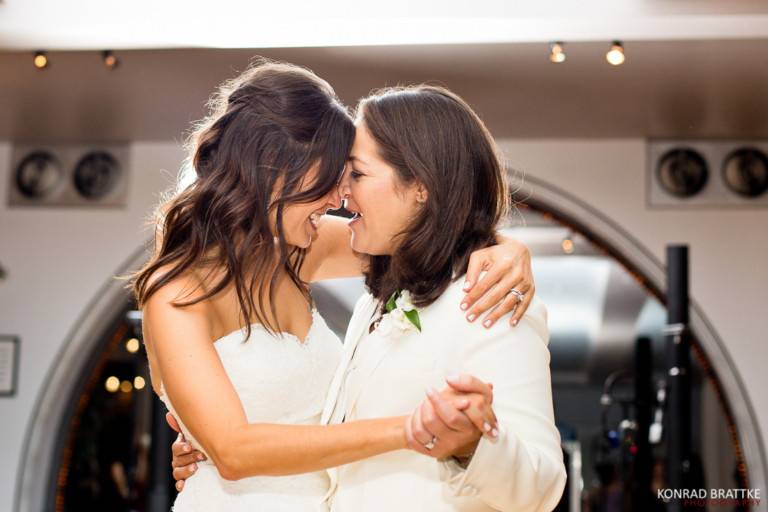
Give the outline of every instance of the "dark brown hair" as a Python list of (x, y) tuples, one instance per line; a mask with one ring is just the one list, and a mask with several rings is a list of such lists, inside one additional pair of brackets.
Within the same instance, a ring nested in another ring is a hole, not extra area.
[(421, 210), (398, 237), (394, 253), (390, 256), (372, 256), (365, 277), (366, 287), (378, 299), (384, 303), (397, 288), (410, 290), (415, 305), (422, 307), (433, 303), (452, 282), (454, 274), (460, 276), (466, 273), (470, 255), (474, 250), (495, 244), (495, 228), (507, 210), (508, 202), (502, 166), (495, 143), (481, 120), (461, 98), (443, 87), (420, 85), (416, 86), (383, 89), (362, 100), (358, 106), (358, 115), (376, 142), (381, 157), (395, 168), (397, 180), (402, 184), (420, 183), (427, 189), (428, 197)]
[[(196, 125), (187, 142), (190, 165), (197, 177), (192, 183), (169, 199), (158, 208), (156, 249), (148, 263), (134, 275), (133, 289), (140, 307), (164, 285), (187, 272), (208, 269), (200, 285), (204, 293), (188, 301), (174, 303), (180, 307), (191, 305), (212, 297), (234, 282), (243, 320), (250, 336), (250, 325), (254, 317), (267, 328), (278, 332), (280, 328), (269, 321), (263, 303), (264, 297), (268, 296), (275, 322), (274, 288), (282, 268), (311, 302), (307, 286), (298, 276), (306, 251), (286, 244), (282, 223), (283, 209), (290, 203), (306, 203), (318, 200), (337, 186), (354, 139), (354, 126), (348, 112), (338, 99), (330, 85), (306, 69), (289, 64), (259, 60), (237, 77), (224, 83), (209, 102), (209, 116)], [(300, 193), (296, 192), (311, 167), (319, 161), (318, 175), (311, 188)], [(270, 226), (269, 213), (276, 209), (276, 234)], [(210, 283), (211, 269), (219, 269), (221, 277)], [(171, 269), (158, 278), (153, 277), (165, 265)], [(279, 243), (279, 256), (275, 255), (275, 243)]]

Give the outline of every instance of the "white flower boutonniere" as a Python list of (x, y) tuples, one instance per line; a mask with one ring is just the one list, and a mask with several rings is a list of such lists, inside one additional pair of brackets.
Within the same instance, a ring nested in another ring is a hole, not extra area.
[(383, 315), (380, 324), (380, 328), (385, 335), (390, 334), (393, 328), (397, 328), (401, 333), (410, 330), (415, 329), (421, 332), (421, 324), (418, 312), (412, 302), (410, 293), (406, 290), (397, 290), (392, 295), (387, 302), (385, 306), (387, 314)]

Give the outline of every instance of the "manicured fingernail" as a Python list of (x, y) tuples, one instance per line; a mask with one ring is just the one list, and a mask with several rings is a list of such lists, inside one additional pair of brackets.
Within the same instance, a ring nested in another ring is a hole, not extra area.
[(184, 445), (184, 449), (183, 447), (184, 452), (190, 452), (191, 450), (191, 449), (190, 445)]
[(467, 318), (470, 322), (473, 322), (476, 318), (476, 314), (472, 313), (474, 314), (470, 314)]
[(468, 303), (464, 302), (465, 303), (462, 303), (460, 307), (461, 307), (462, 310), (466, 310), (468, 307)]
[(492, 321), (490, 319), (483, 321), (483, 325), (487, 328), (491, 326), (492, 325)]
[(455, 374), (453, 374), (446, 377), (446, 381), (452, 383), (458, 383), (459, 379), (459, 376)]
[(197, 470), (197, 464), (192, 464), (191, 468), (193, 472)]
[(197, 456), (197, 460), (200, 461), (204, 460), (203, 459), (203, 455), (202, 454), (198, 454)]
[(499, 434), (499, 432), (497, 428), (493, 428), (491, 432), (492, 437), (497, 438)]
[(463, 289), (465, 290), (465, 291), (469, 289), (470, 285), (470, 283), (467, 279), (467, 281), (465, 281)]
[(431, 387), (427, 387), (426, 390), (427, 395), (432, 396), (436, 395), (436, 391), (433, 387), (429, 386)]
[(486, 433), (487, 432), (488, 432), (492, 430), (492, 429), (491, 425), (487, 422), (484, 422), (483, 427)]
[(513, 327), (517, 326), (518, 322), (518, 320), (516, 319), (512, 321), (512, 325)]

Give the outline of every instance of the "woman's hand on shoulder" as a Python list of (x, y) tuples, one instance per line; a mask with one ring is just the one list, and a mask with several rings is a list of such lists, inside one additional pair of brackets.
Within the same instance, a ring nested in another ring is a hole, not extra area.
[[(490, 311), (485, 317), (482, 322), (485, 327), (490, 327), (501, 317), (510, 312), (514, 312), (508, 322), (515, 327), (528, 308), (535, 293), (531, 262), (531, 255), (527, 246), (521, 242), (512, 238), (500, 237), (501, 243), (484, 249), (477, 250), (471, 254), (465, 279), (464, 290), (467, 294), (463, 297), (461, 308), (466, 311), (466, 318), (473, 323), (484, 313)], [(512, 292), (513, 289), (523, 295), (521, 302), (519, 296)], [(481, 277), (482, 272), (486, 273)]]

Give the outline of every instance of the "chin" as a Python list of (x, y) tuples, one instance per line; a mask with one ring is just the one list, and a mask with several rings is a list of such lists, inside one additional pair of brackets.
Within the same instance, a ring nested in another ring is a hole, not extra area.
[(363, 244), (360, 243), (357, 238), (353, 233), (350, 241), (350, 245), (353, 251), (357, 252), (358, 253), (367, 254), (366, 249)]
[(379, 250), (375, 248), (371, 248), (371, 247), (364, 244), (355, 244), (354, 242), (350, 245), (354, 251), (358, 253), (370, 256), (382, 256), (391, 254), (387, 251)]
[(311, 236), (307, 234), (302, 234), (302, 236), (296, 236), (286, 237), (286, 245), (291, 246), (297, 247), (302, 249), (306, 249), (310, 247), (313, 240)]

